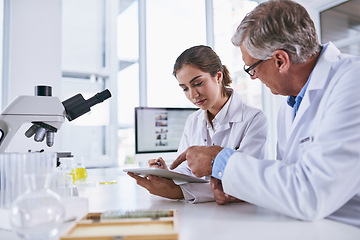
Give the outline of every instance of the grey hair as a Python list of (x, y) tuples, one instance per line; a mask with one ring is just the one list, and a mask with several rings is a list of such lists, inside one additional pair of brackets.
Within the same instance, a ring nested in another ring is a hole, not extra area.
[(238, 27), (232, 38), (232, 43), (236, 46), (242, 45), (253, 58), (260, 59), (266, 59), (270, 56), (272, 56), (275, 51), (280, 49), (285, 51), (289, 54), (290, 60), (294, 63), (304, 63), (309, 58), (317, 54), (321, 48), (313, 21), (304, 7), (297, 3), (290, 0), (269, 0), (258, 5), (254, 10), (247, 14)]

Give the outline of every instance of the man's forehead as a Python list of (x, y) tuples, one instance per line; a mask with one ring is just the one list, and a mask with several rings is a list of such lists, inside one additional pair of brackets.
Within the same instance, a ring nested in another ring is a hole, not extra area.
[(240, 46), (240, 49), (242, 54), (242, 58), (244, 62), (251, 62), (254, 58), (250, 56), (250, 55), (246, 49), (247, 48), (243, 47), (242, 43)]

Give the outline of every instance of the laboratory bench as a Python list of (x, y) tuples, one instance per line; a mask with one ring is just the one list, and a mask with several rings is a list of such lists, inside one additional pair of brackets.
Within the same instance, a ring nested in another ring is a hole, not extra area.
[[(337, 239), (345, 240), (349, 239), (360, 240), (360, 229), (352, 226), (326, 219), (311, 222), (307, 222), (294, 219), (270, 210), (266, 209), (244, 202), (222, 205), (218, 205), (214, 202), (193, 204), (178, 200), (170, 200), (149, 194), (146, 190), (136, 184), (135, 180), (130, 177), (119, 168), (100, 168), (98, 169), (88, 169), (88, 177), (85, 183), (78, 184), (78, 188), (79, 196), (87, 198), (89, 206), (89, 212), (102, 212), (110, 210), (155, 210), (172, 209), (177, 210), (178, 216), (178, 231), (180, 240), (219, 239), (259, 239), (276, 240), (287, 239), (326, 240)], [(15, 240), (22, 239), (11, 232), (0, 229), (0, 239)]]

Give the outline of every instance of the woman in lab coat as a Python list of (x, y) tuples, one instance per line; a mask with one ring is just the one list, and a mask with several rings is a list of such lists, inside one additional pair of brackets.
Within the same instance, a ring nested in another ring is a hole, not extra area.
[[(240, 152), (244, 152), (252, 156), (260, 158), (264, 157), (267, 134), (267, 124), (265, 115), (258, 109), (248, 106), (242, 101), (241, 96), (229, 87), (231, 80), (226, 66), (222, 65), (221, 61), (217, 54), (208, 46), (195, 46), (184, 51), (176, 60), (173, 73), (177, 79), (187, 98), (200, 109), (189, 116), (186, 122), (182, 138), (178, 150), (181, 153), (191, 146), (206, 146), (217, 145), (233, 149)], [(177, 184), (171, 180), (163, 178), (152, 176), (145, 178), (129, 173), (129, 175), (137, 180), (137, 183), (147, 189), (150, 193), (164, 197), (174, 199), (184, 199), (192, 203), (199, 202), (214, 201), (214, 196), (209, 183), (181, 183)], [(161, 163), (160, 168), (167, 169), (165, 161), (161, 158), (148, 160), (150, 167), (159, 167), (157, 163)], [(176, 171), (185, 174), (194, 176), (185, 161)], [(236, 201), (236, 199), (223, 195), (223, 202)], [(210, 180), (210, 175), (204, 178)]]

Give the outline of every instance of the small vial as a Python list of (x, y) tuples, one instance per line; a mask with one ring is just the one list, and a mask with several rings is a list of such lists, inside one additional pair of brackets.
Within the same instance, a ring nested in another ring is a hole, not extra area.
[(74, 182), (78, 181), (79, 180), (85, 180), (87, 177), (88, 176), (87, 171), (84, 164), (84, 160), (82, 157), (80, 160), (76, 160), (75, 162), (75, 166), (72, 172), (74, 178)]

